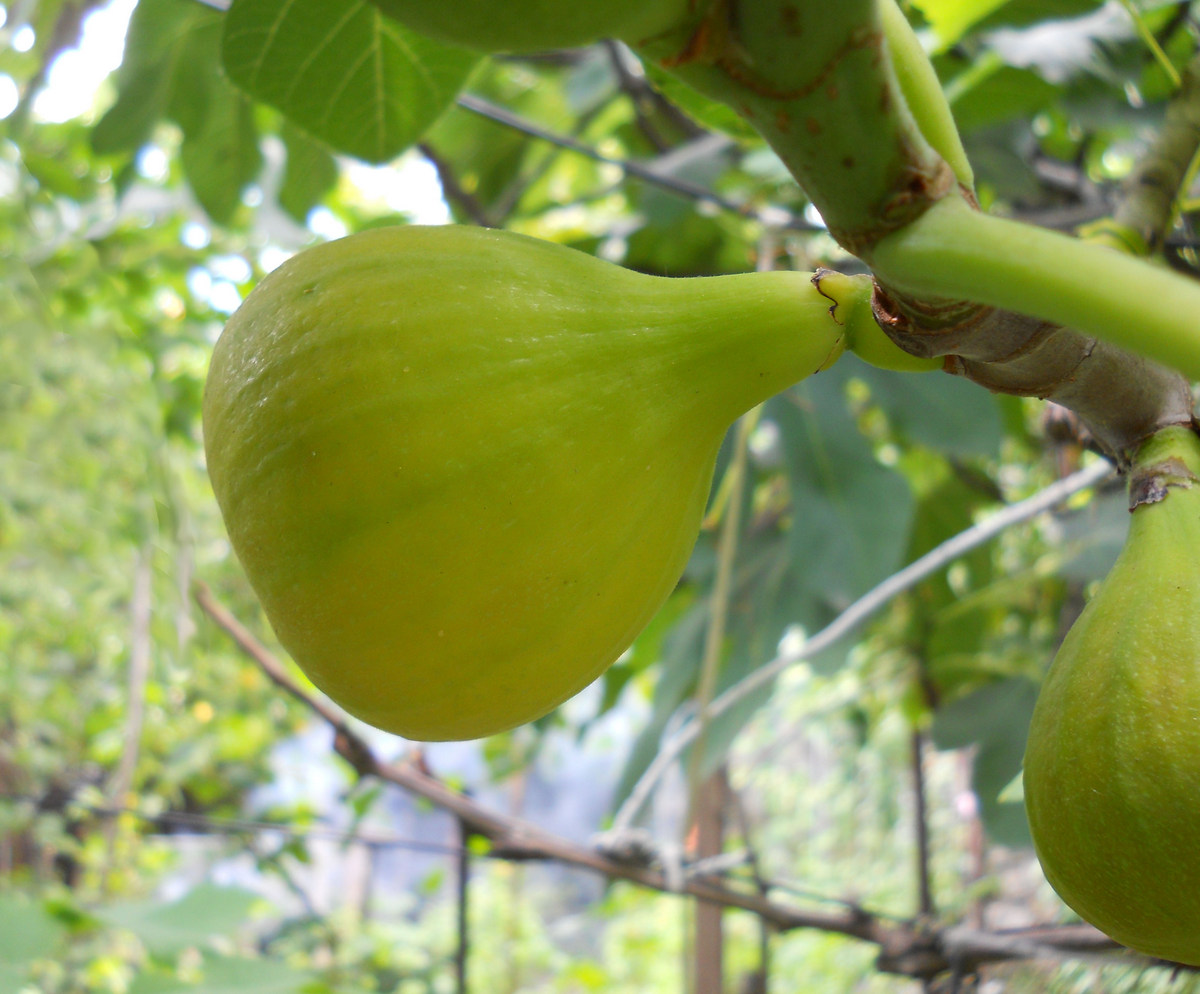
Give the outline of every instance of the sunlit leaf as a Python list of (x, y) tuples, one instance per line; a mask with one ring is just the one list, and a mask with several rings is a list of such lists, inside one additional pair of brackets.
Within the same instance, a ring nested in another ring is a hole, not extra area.
[(281, 110), (294, 124), (335, 148), (370, 162), (388, 162), (413, 143), (450, 104), (479, 59), (474, 54), (428, 40), (397, 24), (364, 0), (237, 0), (228, 13), (224, 30), (223, 61), (231, 79), (252, 96)]

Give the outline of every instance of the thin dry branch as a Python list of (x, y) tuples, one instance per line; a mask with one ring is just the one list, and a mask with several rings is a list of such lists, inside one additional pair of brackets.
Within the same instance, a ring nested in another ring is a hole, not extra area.
[[(459, 107), (526, 134), (597, 161), (619, 167), (626, 175), (699, 202), (707, 202), (738, 215), (751, 218), (767, 225), (790, 230), (813, 232), (826, 230), (789, 211), (779, 208), (760, 209), (751, 205), (740, 203), (716, 192), (674, 176), (664, 168), (662, 162), (645, 163), (605, 154), (588, 144), (572, 137), (551, 131), (503, 107), (476, 96), (464, 93), (456, 99)], [(669, 160), (680, 153), (677, 148), (665, 157)], [(697, 140), (707, 144), (706, 137)]]
[(834, 645), (898, 596), (971, 550), (989, 541), (1009, 528), (1049, 510), (1073, 494), (1097, 483), (1112, 473), (1112, 467), (1107, 462), (1098, 461), (1050, 485), (1027, 499), (1013, 504), (952, 537), (881, 582), (854, 602), (825, 627), (797, 649), (784, 651), (723, 692), (708, 707), (705, 713), (693, 718), (665, 742), (615, 816), (614, 825), (619, 831), (631, 827), (657, 783), (678, 757), (695, 739), (706, 720), (711, 720), (756, 690), (766, 685), (795, 663), (819, 654)]
[[(372, 775), (412, 792), (456, 816), (470, 832), (491, 840), (494, 854), (514, 860), (551, 860), (669, 892), (666, 876), (657, 869), (623, 863), (586, 846), (554, 835), (530, 823), (493, 810), (452, 789), (410, 762), (383, 762), (350, 725), (343, 713), (325, 698), (302, 687), (288, 672), (286, 666), (220, 603), (205, 584), (197, 582), (193, 592), (199, 607), (253, 659), (273, 682), (329, 724), (334, 732), (334, 748), (361, 775)], [(712, 880), (696, 879), (685, 882), (681, 892), (703, 900), (752, 912), (781, 928), (816, 927), (879, 942), (878, 929), (887, 929), (866, 911), (846, 910), (834, 913), (802, 912)]]
[[(623, 862), (593, 848), (555, 835), (525, 821), (495, 811), (450, 788), (412, 762), (382, 762), (336, 706), (293, 679), (286, 666), (223, 606), (204, 583), (194, 585), (195, 602), (277, 685), (330, 725), (334, 732), (334, 749), (362, 775), (372, 775), (425, 799), (456, 817), (465, 833), (481, 835), (492, 842), (491, 857), (512, 860), (550, 861), (633, 883), (654, 890), (677, 893), (723, 907), (747, 910), (778, 931), (809, 928), (859, 939), (879, 946), (878, 967), (881, 971), (919, 978), (1000, 961), (1035, 958), (1056, 960), (1085, 959), (1120, 950), (1111, 940), (1090, 926), (1051, 926), (1009, 933), (992, 933), (955, 927), (933, 928), (927, 923), (894, 920), (848, 902), (833, 912), (798, 908), (772, 898), (770, 882), (756, 892), (739, 888), (720, 878), (691, 875), (673, 889), (665, 873), (655, 867)], [(1131, 962), (1149, 963), (1143, 958), (1129, 956)], [(1109, 954), (1102, 961), (1114, 962)]]
[(499, 227), (499, 223), (493, 219), (483, 204), (460, 183), (453, 167), (428, 141), (418, 144), (418, 150), (435, 169), (445, 197), (451, 203), (458, 206), (477, 226), (489, 228)]

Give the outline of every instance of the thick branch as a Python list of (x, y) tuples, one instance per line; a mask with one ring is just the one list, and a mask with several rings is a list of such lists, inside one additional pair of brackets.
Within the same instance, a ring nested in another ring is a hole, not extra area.
[(987, 307), (968, 311), (966, 317), (946, 328), (927, 318), (933, 308), (918, 314), (912, 302), (893, 297), (880, 287), (873, 302), (877, 320), (897, 346), (916, 356), (947, 356), (946, 371), (966, 377), (992, 391), (1053, 401), (1077, 413), (1103, 450), (1122, 467), (1141, 441), (1163, 427), (1191, 422), (1192, 399), (1188, 380), (1180, 373), (1096, 337), (1011, 311)]
[[(876, 318), (895, 343), (914, 355), (955, 357), (946, 367), (996, 391), (1050, 399), (1077, 412), (1107, 452), (1123, 465), (1140, 442), (1162, 427), (1192, 422), (1189, 382), (1177, 371), (1200, 377), (1200, 336), (1193, 319), (1200, 310), (1200, 285), (1108, 247), (978, 213), (954, 197), (937, 204), (907, 229), (875, 245), (871, 260), (881, 287), (876, 299)], [(1171, 370), (1143, 356), (1171, 364)]]
[[(1065, 252), (1071, 245), (1042, 237), (1040, 232), (1016, 229), (1002, 223), (968, 237), (987, 246), (975, 259), (912, 259), (921, 254), (920, 238), (910, 239), (907, 261), (925, 265), (935, 281), (948, 271), (965, 297), (1011, 310), (915, 301), (916, 285), (906, 282), (902, 294), (880, 289), (875, 308), (881, 325), (901, 348), (921, 356), (951, 356), (946, 368), (995, 391), (1050, 399), (1078, 413), (1101, 446), (1123, 466), (1141, 441), (1161, 428), (1192, 421), (1192, 401), (1187, 378), (1140, 355), (1143, 350), (1195, 377), (1199, 368), (1195, 336), (1185, 334), (1198, 312), (1185, 280), (1167, 284), (1155, 276), (1153, 287), (1143, 277), (1145, 270), (1131, 265), (1122, 279), (1119, 267), (1089, 251)], [(1128, 179), (1110, 226), (1125, 246), (1145, 255), (1163, 244), (1181, 186), (1200, 148), (1200, 53), (1186, 68), (1180, 87), (1170, 100), (1161, 130)], [(1071, 307), (1071, 296), (1081, 297), (1080, 318), (1107, 309), (1111, 327), (1079, 323), (1089, 334), (1056, 324)], [(1037, 299), (1040, 294), (1052, 308), (1064, 308), (1055, 315)], [(1117, 306), (1113, 298), (1124, 298), (1128, 308)], [(920, 222), (938, 224), (936, 215)], [(1093, 333), (1114, 335), (1101, 341)]]
[[(1200, 377), (1200, 339), (1187, 325), (1200, 309), (1200, 290), (1185, 280), (1086, 244), (973, 212), (970, 174), (943, 94), (918, 42), (892, 0), (846, 0), (836, 5), (807, 0), (712, 0), (681, 51), (677, 39), (645, 44), (642, 51), (700, 90), (736, 109), (774, 148), (821, 212), (836, 240), (870, 264), (882, 286), (877, 314), (897, 344), (917, 356), (953, 356), (948, 368), (995, 391), (1048, 398), (1078, 413), (1107, 452), (1122, 465), (1141, 441), (1162, 427), (1191, 422), (1191, 398), (1184, 378), (1140, 357), (1148, 356), (1192, 377)], [(1200, 141), (1200, 86), (1195, 63), (1168, 110), (1166, 126), (1132, 182), (1124, 216), (1149, 246), (1159, 243), (1178, 188)]]
[(885, 235), (904, 226), (957, 186), (957, 178), (917, 125), (887, 49), (886, 25), (878, 0), (841, 0), (836, 4), (806, 0), (760, 0), (754, 3), (714, 0), (681, 51), (673, 42), (649, 42), (640, 51), (698, 90), (733, 107), (774, 147), (841, 244), (857, 254)]

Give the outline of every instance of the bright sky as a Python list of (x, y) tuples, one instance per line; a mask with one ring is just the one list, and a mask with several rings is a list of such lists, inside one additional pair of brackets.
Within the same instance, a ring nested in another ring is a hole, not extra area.
[[(120, 65), (126, 31), (136, 0), (113, 0), (86, 18), (79, 47), (62, 54), (53, 65), (45, 89), (36, 97), (32, 111), (37, 119), (50, 122), (67, 121), (93, 111), (105, 78)], [(450, 219), (434, 168), (421, 157), (407, 157), (396, 167), (369, 167), (357, 162), (350, 165), (350, 179), (365, 203), (412, 215), (415, 222), (427, 224), (447, 223)], [(0, 3), (0, 45), (7, 45), (19, 51), (28, 51), (36, 43), (32, 27), (7, 24), (10, 4)], [(316, 210), (308, 225), (321, 236), (334, 237), (347, 233), (329, 211)], [(0, 120), (10, 115), (17, 105), (18, 87), (12, 78), (0, 72)]]
[(35, 100), (33, 109), (37, 118), (48, 121), (65, 121), (85, 114), (91, 110), (101, 83), (120, 64), (126, 31), (136, 0), (114, 0), (110, 4), (86, 17), (80, 47), (63, 53), (52, 66), (47, 85)]

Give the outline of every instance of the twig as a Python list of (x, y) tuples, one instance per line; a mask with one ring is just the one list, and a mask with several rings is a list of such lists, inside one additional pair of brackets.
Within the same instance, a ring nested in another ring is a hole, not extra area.
[(458, 940), (455, 955), (456, 994), (467, 994), (468, 988), (467, 972), (469, 952), (469, 891), (471, 862), (469, 844), (471, 833), (469, 826), (460, 819), (458, 823), (460, 842), (460, 849), (457, 860), (457, 926)]
[[(363, 775), (372, 775), (416, 794), (459, 818), (472, 833), (490, 839), (495, 857), (516, 860), (552, 860), (663, 891), (672, 891), (664, 873), (654, 868), (622, 863), (586, 846), (557, 836), (520, 819), (497, 812), (452, 789), (409, 762), (388, 763), (378, 759), (365, 741), (352, 729), (341, 711), (321, 696), (309, 693), (291, 678), (283, 664), (222, 606), (202, 582), (193, 587), (197, 603), (264, 671), (273, 682), (307, 706), (334, 728), (334, 749)], [(887, 927), (872, 916), (856, 909), (836, 912), (802, 912), (774, 902), (758, 894), (748, 893), (709, 879), (686, 880), (679, 890), (698, 899), (750, 911), (782, 928), (815, 927), (874, 941)]]
[[(132, 787), (139, 759), (145, 714), (146, 692), (152, 661), (152, 641), (150, 629), (152, 617), (152, 581), (151, 548), (148, 544), (139, 551), (134, 568), (130, 626), (130, 650), (126, 722), (123, 745), (118, 765), (109, 783), (107, 792), (112, 803), (118, 805), (122, 803)], [(104, 826), (107, 852), (105, 871), (103, 875), (105, 889), (109, 884), (114, 857), (117, 823), (116, 818), (109, 818)]]
[(448, 200), (459, 206), (476, 225), (489, 228), (498, 227), (497, 223), (479, 200), (462, 186), (449, 162), (442, 157), (428, 142), (423, 142), (418, 145), (418, 149), (434, 168), (438, 176), (443, 192)]
[[(491, 211), (494, 216), (506, 219), (514, 212), (527, 191), (547, 175), (558, 157), (558, 151), (554, 147), (543, 150), (542, 155), (536, 157), (532, 155), (521, 166), (492, 201)], [(571, 134), (565, 136), (570, 140), (579, 141), (577, 136), (584, 133), (593, 121), (604, 113), (609, 103), (601, 102), (582, 112), (572, 123)], [(589, 194), (585, 192), (571, 201), (558, 205), (564, 207), (587, 200)], [(557, 143), (547, 142), (552, 146)]]
[(931, 882), (929, 824), (924, 769), (924, 733), (918, 728), (914, 728), (911, 734), (911, 757), (915, 814), (915, 838), (917, 854), (918, 909), (920, 917), (929, 918), (935, 913)]
[(1164, 121), (1152, 144), (1138, 162), (1125, 183), (1123, 198), (1113, 215), (1116, 225), (1135, 230), (1148, 250), (1152, 251), (1161, 245), (1171, 224), (1177, 200), (1185, 191), (1181, 187), (1200, 150), (1200, 54), (1196, 54), (1185, 69), (1178, 88), (1168, 103)]
[[(752, 878), (759, 893), (765, 896), (769, 893), (769, 884), (763, 871), (762, 861), (754, 844), (750, 814), (740, 792), (731, 787), (730, 792), (732, 805), (739, 832), (746, 854), (746, 862), (750, 869)], [(771, 931), (768, 923), (760, 920), (758, 941), (759, 949), (759, 958), (756, 981), (765, 993), (770, 974), (771, 950)]]
[(610, 65), (616, 77), (621, 91), (626, 95), (633, 109), (639, 129), (650, 144), (660, 153), (667, 151), (671, 144), (663, 135), (651, 117), (654, 91), (647, 83), (643, 74), (639, 72), (641, 66), (627, 54), (627, 50), (616, 40), (607, 40), (602, 43)]
[(255, 846), (252, 842), (247, 847), (254, 856), (257, 864), (273, 869), (285, 886), (302, 904), (306, 915), (310, 920), (319, 921), (323, 917), (318, 910), (310, 894), (296, 878), (282, 859), (280, 852), (261, 853), (257, 851)]
[(707, 201), (721, 208), (775, 227), (801, 231), (823, 231), (826, 230), (782, 208), (759, 209), (747, 204), (740, 203), (708, 189), (670, 175), (658, 167), (608, 155), (579, 140), (550, 131), (500, 106), (471, 94), (461, 94), (456, 101), (460, 107), (544, 141), (551, 143), (597, 161), (618, 166), (628, 175), (697, 201)]
[[(321, 840), (361, 845), (370, 849), (397, 849), (441, 855), (458, 856), (462, 851), (460, 846), (395, 836), (312, 826), (301, 828), (285, 822), (240, 818), (225, 818), (188, 811), (164, 811), (152, 814), (129, 805), (89, 804), (73, 797), (71, 807), (100, 818), (132, 817), (149, 826), (168, 832), (178, 829), (186, 829), (198, 834), (233, 836), (258, 835), (277, 835), (300, 841)], [(35, 803), (41, 799), (37, 795), (0, 793), (0, 801), (7, 802), (21, 801)]]
[(632, 103), (644, 130), (648, 127), (653, 128), (654, 134), (647, 133), (647, 138), (664, 152), (669, 146), (664, 142), (660, 145), (659, 141), (662, 137), (649, 117), (651, 111), (665, 120), (675, 132), (687, 140), (696, 139), (709, 134), (707, 130), (699, 125), (649, 81), (639, 58), (622, 42), (608, 40), (603, 43), (622, 90)]
[[(664, 873), (654, 868), (615, 861), (592, 848), (559, 837), (513, 817), (502, 815), (451, 789), (413, 764), (380, 762), (334, 706), (296, 685), (280, 662), (221, 606), (203, 584), (197, 584), (193, 593), (200, 607), (261, 666), (271, 679), (333, 726), (335, 750), (358, 767), (409, 791), (458, 817), (465, 829), (492, 841), (491, 857), (513, 860), (548, 860), (626, 880), (654, 890), (686, 894), (698, 900), (750, 912), (778, 931), (809, 928), (868, 941), (880, 947), (878, 967), (885, 971), (918, 978), (945, 973), (954, 961), (973, 965), (1032, 956), (1060, 959), (1082, 958), (1119, 949), (1110, 939), (1088, 925), (1042, 927), (1013, 933), (990, 934), (967, 929), (934, 930), (869, 912), (848, 901), (837, 911), (804, 910), (780, 903), (765, 893), (751, 893), (710, 878), (688, 878), (679, 889), (671, 889)], [(1084, 471), (1037, 495), (1045, 508), (1084, 486)], [(1001, 513), (1011, 518), (1028, 500)], [(1124, 962), (1153, 962), (1123, 954)], [(1102, 476), (1092, 466), (1091, 483)]]
[(1170, 59), (1164, 51), (1155, 35), (1132, 0), (1120, 0), (1121, 5), (1125, 8), (1134, 24), (1136, 31), (1174, 87), (1178, 88), (1180, 84), (1180, 76)]
[[(704, 717), (712, 701), (725, 648), (726, 625), (733, 586), (733, 575), (740, 534), (743, 499), (747, 485), (746, 476), (750, 440), (761, 414), (761, 405), (744, 414), (737, 423), (732, 460), (726, 473), (730, 484), (729, 499), (725, 509), (717, 544), (716, 574), (709, 600), (709, 615), (700, 670), (694, 699), (698, 716)], [(699, 728), (695, 747), (692, 751), (687, 774), (689, 805), (694, 811), (698, 806), (701, 787), (701, 771), (708, 721), (704, 720)]]
[(1099, 461), (1051, 485), (1031, 497), (1010, 506), (944, 542), (882, 582), (858, 599), (828, 625), (797, 649), (786, 650), (717, 697), (707, 709), (707, 715), (698, 715), (676, 732), (662, 747), (614, 817), (613, 831), (621, 831), (631, 826), (662, 775), (697, 735), (703, 718), (710, 720), (774, 679), (793, 664), (818, 654), (834, 645), (893, 599), (971, 550), (987, 542), (1010, 527), (1043, 513), (1073, 494), (1097, 483), (1113, 472), (1110, 463)]

